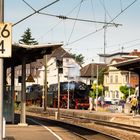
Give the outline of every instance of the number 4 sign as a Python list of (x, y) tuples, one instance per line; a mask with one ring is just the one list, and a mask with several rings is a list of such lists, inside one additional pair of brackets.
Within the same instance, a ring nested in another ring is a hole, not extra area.
[(11, 57), (12, 51), (12, 35), (11, 37), (12, 31), (12, 24), (10, 23), (0, 23), (0, 56), (1, 58), (6, 57)]

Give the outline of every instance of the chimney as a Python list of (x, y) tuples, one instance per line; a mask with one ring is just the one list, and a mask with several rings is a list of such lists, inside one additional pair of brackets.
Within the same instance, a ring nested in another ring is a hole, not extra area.
[(134, 48), (134, 52), (137, 52), (139, 50), (135, 49)]

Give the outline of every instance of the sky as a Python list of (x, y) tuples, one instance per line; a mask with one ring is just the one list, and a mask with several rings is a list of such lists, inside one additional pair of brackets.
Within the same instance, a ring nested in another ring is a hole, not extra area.
[[(64, 49), (70, 53), (81, 54), (84, 56), (85, 64), (88, 64), (92, 62), (99, 62), (99, 58), (98, 54), (104, 54), (104, 47), (106, 54), (110, 54), (120, 52), (130, 52), (137, 48), (140, 52), (140, 19), (139, 15), (140, 11), (140, 0), (60, 0), (44, 9), (37, 13), (25, 20), (17, 24), (16, 23), (21, 20), (25, 17), (31, 14), (45, 6), (57, 0), (4, 0), (5, 3), (4, 8), (4, 18), (5, 22), (9, 22), (13, 24), (12, 33), (12, 42), (17, 43), (27, 28), (30, 28), (32, 33), (32, 37), (36, 39), (40, 44), (64, 42)], [(61, 15), (66, 16), (70, 18), (87, 20), (92, 22), (74, 20), (66, 19), (61, 19), (55, 16), (59, 16)], [(96, 23), (92, 21), (106, 22), (113, 24), (108, 24), (106, 30), (104, 30), (105, 23)], [(119, 24), (117, 27), (112, 23)], [(52, 15), (54, 16), (48, 16), (48, 14)]]

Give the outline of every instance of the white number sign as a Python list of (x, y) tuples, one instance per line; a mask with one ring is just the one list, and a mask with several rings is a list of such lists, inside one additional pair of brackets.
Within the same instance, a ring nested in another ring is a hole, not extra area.
[(0, 23), (0, 55), (1, 59), (3, 57), (11, 57), (12, 49), (12, 34), (11, 36), (12, 32), (11, 34), (12, 30), (12, 24), (10, 23)]

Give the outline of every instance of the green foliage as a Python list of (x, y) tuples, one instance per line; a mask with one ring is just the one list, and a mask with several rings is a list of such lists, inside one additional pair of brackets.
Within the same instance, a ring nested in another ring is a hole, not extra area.
[(31, 30), (28, 28), (27, 29), (21, 37), (21, 39), (19, 41), (20, 44), (33, 45), (37, 45), (38, 43), (39, 42), (35, 41), (35, 38), (32, 38)]
[[(129, 89), (126, 85), (124, 86), (120, 86), (120, 90), (123, 94), (123, 99), (126, 99), (129, 95)], [(130, 95), (134, 94), (135, 90), (134, 88), (130, 87)]]
[(95, 99), (96, 97), (96, 93), (98, 93), (97, 97), (98, 95), (98, 97), (102, 95), (103, 90), (103, 86), (101, 85), (96, 86), (98, 85), (96, 84), (92, 84), (91, 91), (90, 89), (89, 96)]
[(98, 75), (99, 73), (98, 77), (99, 75), (98, 82), (98, 83), (103, 85), (104, 77), (104, 72), (107, 71), (107, 67), (103, 68), (99, 68), (99, 72)]
[(82, 65), (83, 63), (84, 65), (84, 56), (82, 54), (76, 55), (78, 54), (71, 54), (72, 56), (76, 61), (77, 62)]
[(89, 97), (95, 98), (96, 96), (96, 94), (92, 91), (94, 90), (90, 90), (89, 95)]

